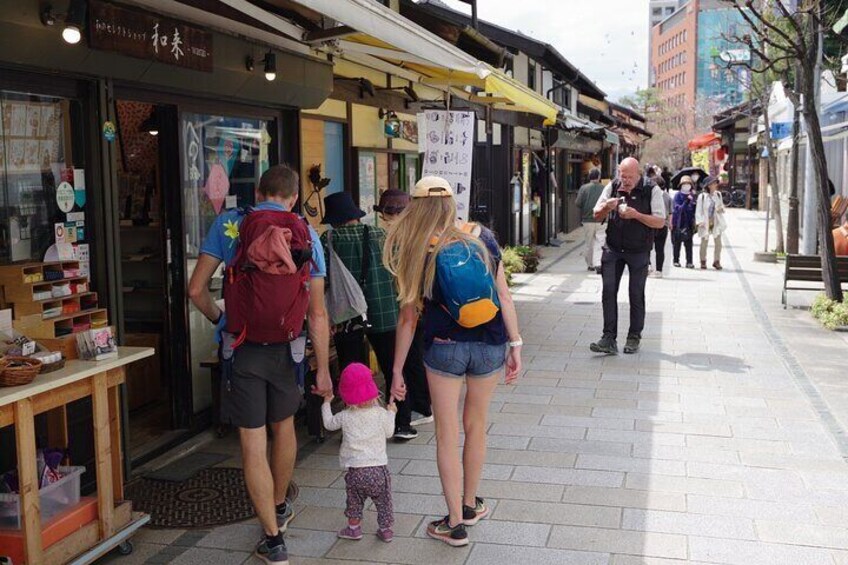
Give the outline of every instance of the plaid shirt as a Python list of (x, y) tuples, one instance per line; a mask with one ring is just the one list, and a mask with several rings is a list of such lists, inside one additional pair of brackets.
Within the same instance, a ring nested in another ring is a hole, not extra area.
[[(383, 229), (370, 226), (370, 263), (363, 292), (368, 305), (368, 320), (371, 325), (370, 333), (379, 333), (391, 331), (396, 329), (398, 317), (398, 306), (396, 290), (393, 278), (383, 265), (382, 252), (386, 234)], [(361, 276), (363, 243), (365, 226), (361, 224), (350, 224), (333, 229), (333, 250), (358, 282)], [(321, 236), (322, 245), (329, 250), (326, 233)]]

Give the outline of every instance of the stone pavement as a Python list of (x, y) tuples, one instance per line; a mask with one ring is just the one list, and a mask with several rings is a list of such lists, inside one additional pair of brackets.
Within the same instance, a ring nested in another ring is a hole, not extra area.
[[(526, 373), (515, 387), (500, 386), (490, 410), (489, 454), (480, 493), (495, 508), (490, 518), (469, 529), (470, 546), (457, 550), (425, 537), (426, 521), (445, 513), (436, 467), (432, 425), (423, 427), (419, 438), (407, 444), (389, 444), (397, 518), (395, 542), (384, 544), (371, 535), (358, 542), (336, 540), (335, 531), (343, 525), (344, 489), (337, 458), (339, 438), (303, 447), (296, 475), (301, 492), (287, 539), (294, 564), (336, 563), (471, 564), (501, 563), (611, 565), (702, 563), (786, 565), (848, 564), (848, 478), (840, 411), (848, 398), (839, 379), (846, 349), (843, 336), (820, 329), (804, 310), (780, 308), (781, 265), (752, 264), (753, 249), (761, 245), (762, 217), (754, 213), (731, 211), (724, 272), (675, 269), (670, 277), (649, 280), (647, 325), (641, 352), (636, 356), (597, 357), (587, 347), (600, 333), (600, 277), (586, 273), (579, 246), (549, 250), (545, 273), (520, 276), (516, 296), (526, 345)], [(145, 530), (135, 537), (136, 553), (115, 563), (247, 563), (260, 530), (251, 522), (202, 531)], [(237, 454), (233, 437), (202, 447)], [(373, 512), (364, 521), (365, 532), (372, 534), (376, 527)], [(813, 298), (798, 292), (789, 299), (798, 305)], [(626, 310), (622, 310), (622, 334), (626, 333)]]

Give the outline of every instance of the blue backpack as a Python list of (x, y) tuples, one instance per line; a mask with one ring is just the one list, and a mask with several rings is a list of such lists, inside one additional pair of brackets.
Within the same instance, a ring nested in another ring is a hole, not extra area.
[(500, 309), (500, 304), (493, 274), (487, 267), (485, 260), (476, 247), (463, 241), (456, 241), (445, 246), (436, 256), (436, 280), (442, 295), (442, 306), (461, 327), (474, 328), (484, 324), (495, 318)]

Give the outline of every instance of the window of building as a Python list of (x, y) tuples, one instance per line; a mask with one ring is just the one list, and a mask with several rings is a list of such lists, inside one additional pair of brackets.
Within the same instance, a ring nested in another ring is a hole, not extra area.
[(536, 90), (536, 67), (535, 63), (530, 63), (528, 66), (528, 74), (527, 81), (528, 87), (532, 90)]
[(662, 14), (662, 8), (653, 8), (652, 11), (652, 15), (655, 16), (661, 16)]
[(665, 11), (666, 15), (670, 15), (674, 13), (674, 8), (673, 6), (669, 6), (665, 8)]
[[(83, 183), (85, 175), (82, 110), (80, 101), (26, 93), (0, 91), (0, 264), (22, 261), (42, 261), (47, 250), (55, 241), (55, 223), (65, 221), (65, 212), (78, 211), (85, 202), (84, 184), (81, 191), (73, 190), (76, 182)], [(64, 190), (62, 197), (72, 194), (68, 209), (61, 209), (57, 203), (57, 193), (60, 186)], [(83, 242), (88, 234), (75, 228), (73, 241)]]

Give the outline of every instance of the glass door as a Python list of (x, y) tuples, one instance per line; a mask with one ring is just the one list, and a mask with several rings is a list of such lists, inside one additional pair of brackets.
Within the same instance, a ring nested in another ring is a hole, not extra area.
[[(182, 112), (179, 121), (179, 130), (181, 162), (180, 177), (182, 201), (182, 240), (172, 237), (174, 244), (180, 243), (186, 283), (190, 279), (196, 265), (202, 243), (218, 214), (233, 208), (255, 205), (255, 190), (261, 176), (270, 166), (269, 150), (277, 124), (271, 120)], [(176, 307), (187, 307), (188, 344), (187, 353), (192, 385), (192, 406), (194, 415), (212, 406), (212, 393), (208, 369), (203, 369), (201, 363), (216, 357), (217, 347), (213, 325), (189, 302)], [(214, 297), (221, 299), (223, 264), (213, 277), (210, 287)]]

